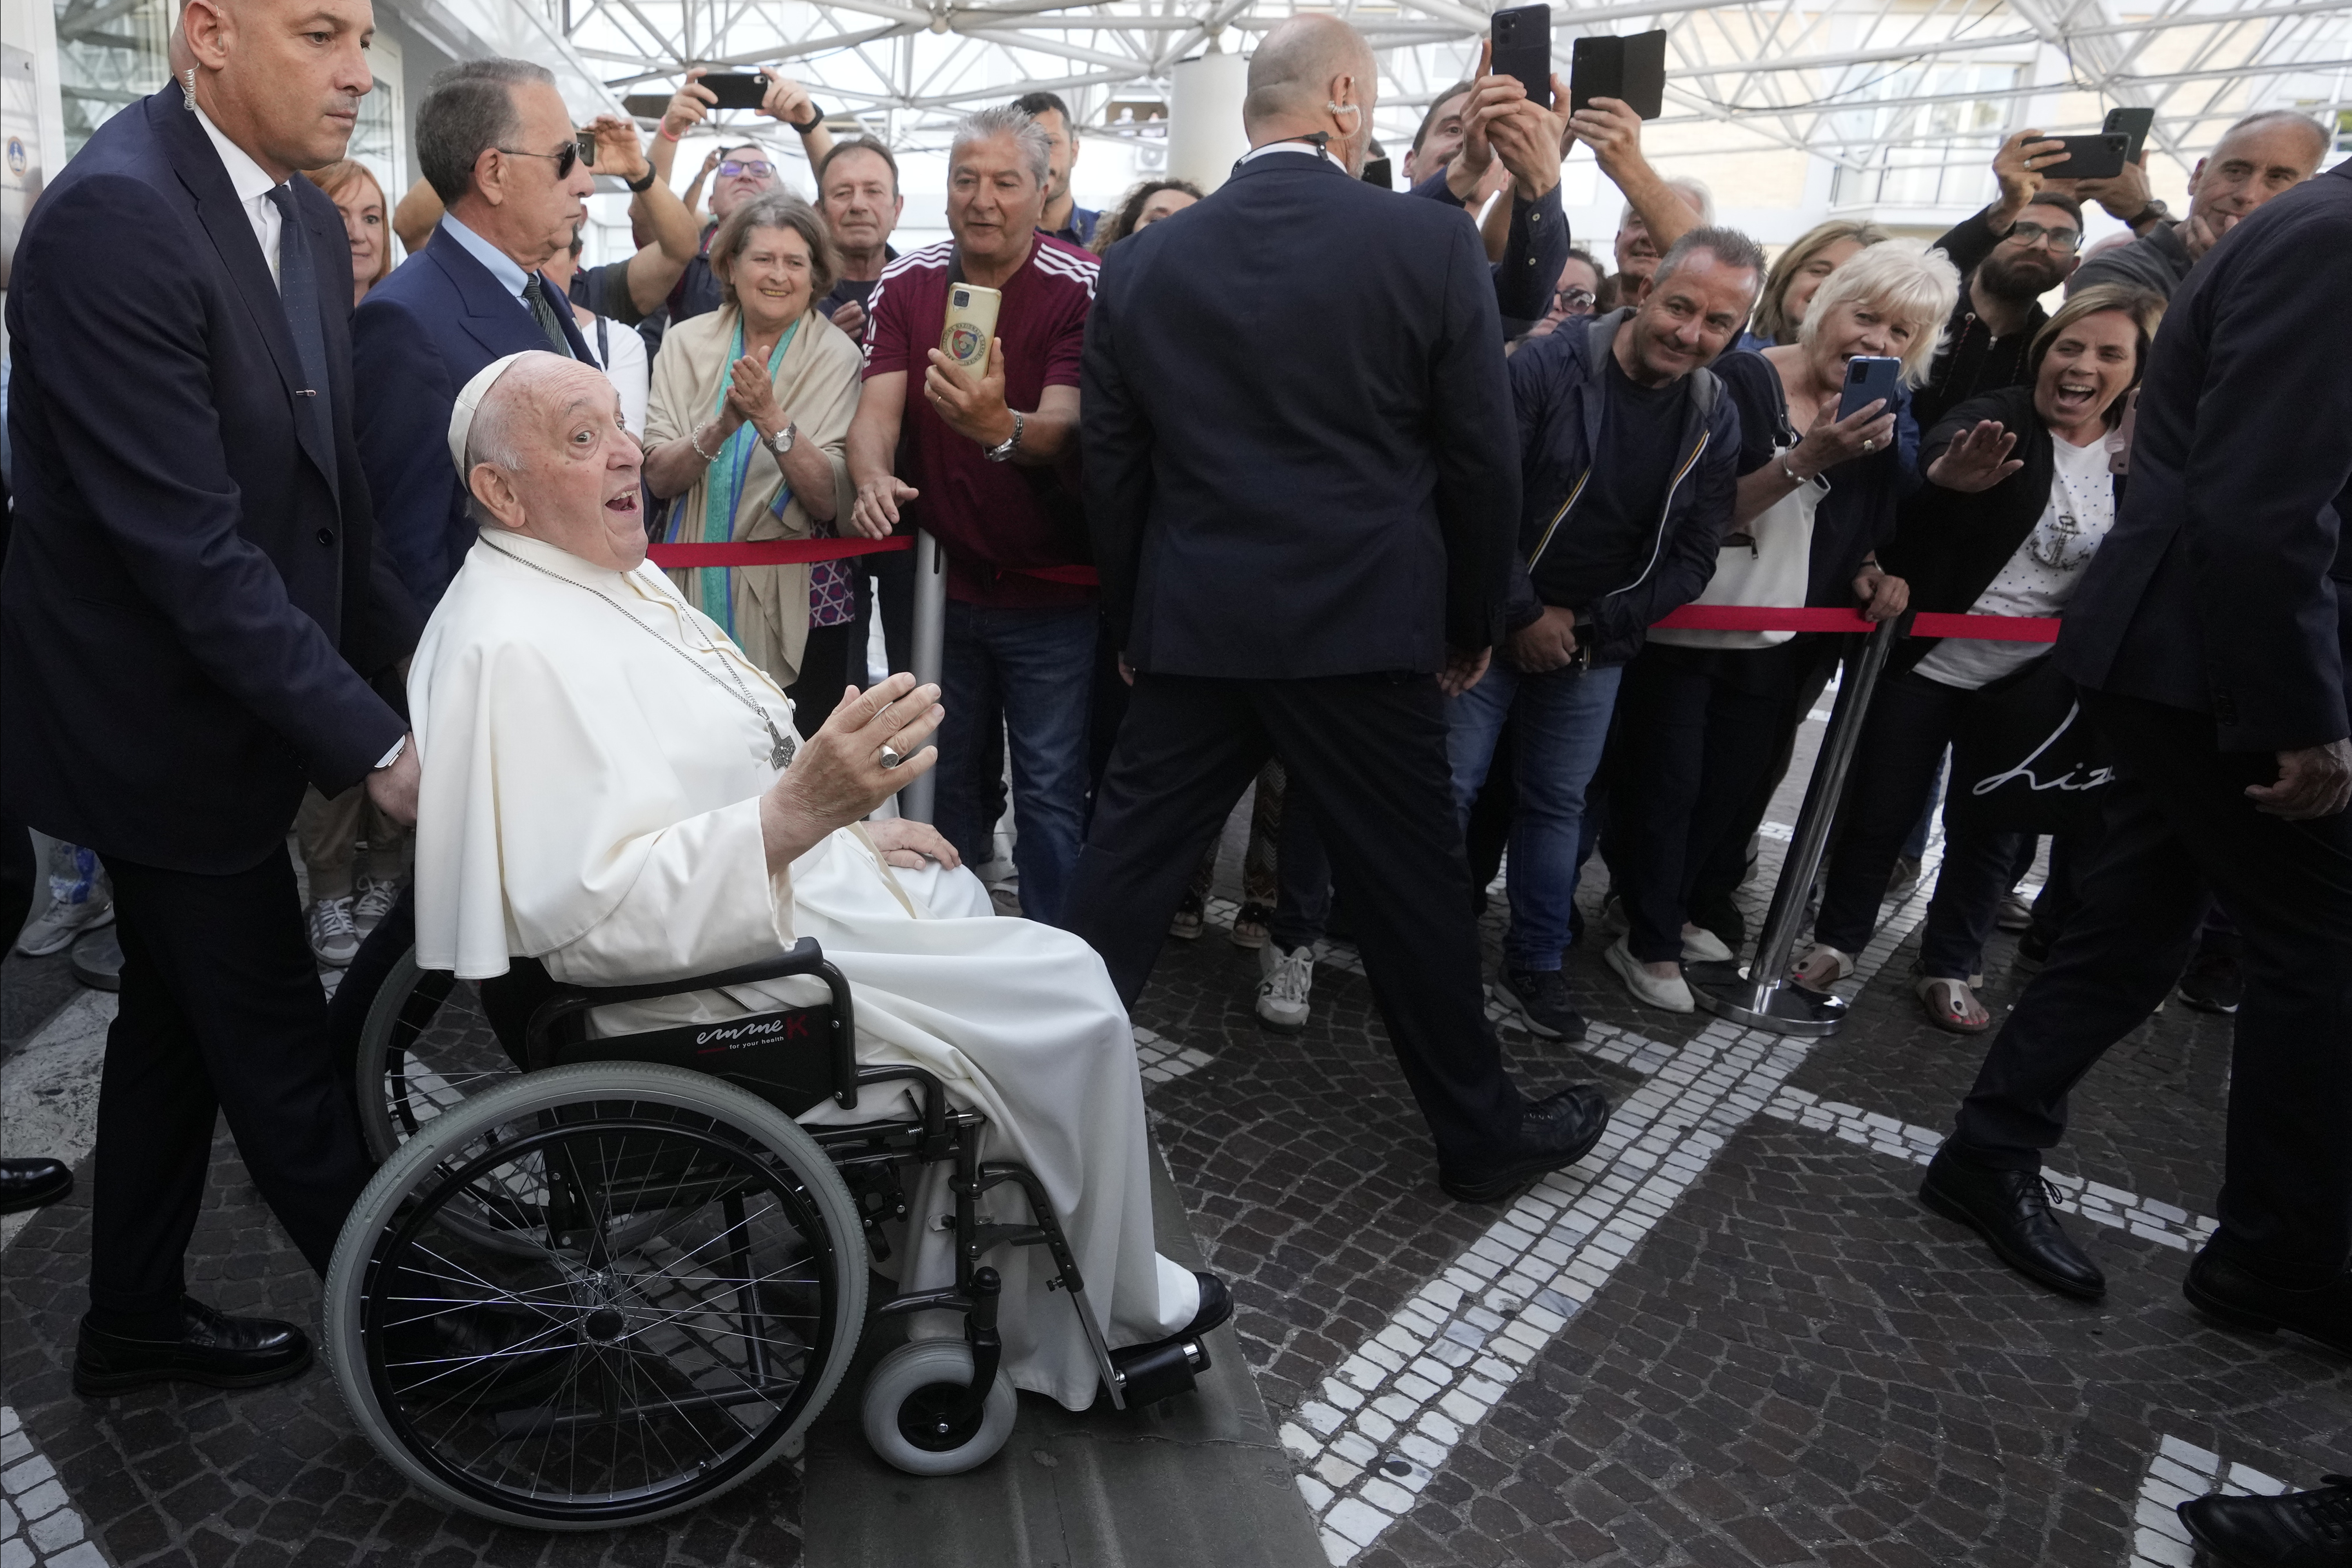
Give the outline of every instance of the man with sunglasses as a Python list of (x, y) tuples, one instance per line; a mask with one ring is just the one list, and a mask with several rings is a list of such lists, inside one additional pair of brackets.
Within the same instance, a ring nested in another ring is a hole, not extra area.
[(563, 291), (540, 271), (582, 225), (593, 180), (551, 72), (530, 62), (494, 58), (461, 63), (436, 75), (416, 112), (415, 137), (421, 171), (445, 205), (444, 216), (426, 246), (373, 289), (353, 318), (356, 434), (382, 538), (411, 595), (429, 613), (470, 550), (476, 532), (464, 490), (446, 462), (446, 426), (457, 391), (484, 365), (509, 353), (544, 348), (592, 364), (599, 363), (574, 321)]

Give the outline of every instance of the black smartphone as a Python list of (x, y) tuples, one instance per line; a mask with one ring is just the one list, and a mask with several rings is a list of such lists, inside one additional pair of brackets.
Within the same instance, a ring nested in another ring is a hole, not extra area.
[(711, 90), (717, 96), (714, 107), (723, 110), (757, 110), (763, 101), (770, 84), (768, 78), (755, 73), (709, 73), (698, 79), (699, 85)]
[(589, 132), (576, 132), (575, 143), (579, 162), (593, 168), (596, 160), (597, 147), (595, 137)]
[(1572, 110), (1586, 109), (1594, 97), (1612, 98), (1627, 103), (1644, 121), (1662, 114), (1666, 32), (1655, 30), (1635, 35), (1596, 35), (1575, 38), (1571, 50), (1570, 95)]
[(1891, 407), (1900, 375), (1901, 360), (1886, 356), (1857, 355), (1848, 360), (1846, 376), (1841, 393), (1836, 419), (1842, 422), (1874, 401), (1885, 400)]
[(2067, 155), (2065, 163), (2045, 167), (2042, 172), (2056, 179), (2109, 178), (2121, 174), (2130, 140), (2126, 133), (2103, 132), (2095, 134), (2057, 138)]
[(1549, 5), (1538, 4), (1515, 6), (1493, 12), (1491, 19), (1491, 70), (1496, 74), (1512, 76), (1523, 85), (1529, 99), (1546, 109), (1551, 108), (1551, 13)]
[(2147, 107), (2123, 106), (2109, 110), (2103, 125), (2103, 133), (2123, 133), (2129, 139), (2125, 156), (2126, 162), (2137, 162), (2141, 158), (2146, 138), (2152, 125), (2155, 110)]
[(1363, 181), (1385, 190), (1393, 190), (1392, 161), (1386, 156), (1367, 160), (1360, 177)]

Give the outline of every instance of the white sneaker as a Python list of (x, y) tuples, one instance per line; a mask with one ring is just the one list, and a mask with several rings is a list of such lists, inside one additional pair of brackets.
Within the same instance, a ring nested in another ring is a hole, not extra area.
[(358, 895), (352, 906), (352, 921), (359, 937), (363, 940), (372, 934), (377, 926), (397, 903), (401, 891), (398, 883), (373, 878), (362, 879)]
[(1682, 958), (1684, 962), (1728, 962), (1736, 955), (1713, 931), (1686, 921), (1682, 930)]
[(314, 903), (309, 921), (309, 942), (319, 963), (339, 969), (349, 964), (359, 951), (360, 937), (352, 919), (353, 900), (347, 898), (320, 900)]
[(115, 919), (110, 898), (92, 892), (72, 900), (53, 897), (43, 913), (26, 926), (16, 941), (17, 951), (30, 956), (44, 956), (62, 951), (85, 931), (104, 927)]
[(1605, 960), (1639, 1002), (1650, 1006), (1675, 1013), (1693, 1013), (1696, 1007), (1688, 984), (1680, 975), (1663, 977), (1654, 975), (1631, 953), (1626, 938), (1621, 938), (1605, 952)]
[(1313, 970), (1312, 949), (1303, 945), (1286, 955), (1276, 942), (1270, 941), (1259, 950), (1262, 977), (1255, 1007), (1261, 1020), (1280, 1029), (1302, 1028), (1310, 1015), (1309, 1000)]

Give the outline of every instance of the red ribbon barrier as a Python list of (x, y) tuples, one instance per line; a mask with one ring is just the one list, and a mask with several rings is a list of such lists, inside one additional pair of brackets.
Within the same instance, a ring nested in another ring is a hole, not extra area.
[[(647, 552), (656, 565), (667, 569), (807, 563), (912, 548), (910, 536), (884, 538), (776, 540), (705, 543), (655, 543)], [(1678, 608), (1655, 625), (1672, 629), (1832, 633), (1868, 632), (1874, 624), (1851, 608), (1751, 607), (1692, 605)], [(1922, 612), (1914, 618), (1911, 636), (2048, 643), (2056, 641), (2060, 622), (2053, 618), (2009, 617)], [(1100, 578), (1093, 566), (1071, 565), (1006, 569), (1021, 574), (1070, 585), (1098, 586)]]
[(665, 569), (677, 569), (805, 563), (912, 549), (912, 537), (896, 536), (886, 538), (773, 540), (698, 543), (651, 543), (647, 554), (655, 564)]
[[(1655, 625), (1669, 629), (1867, 633), (1874, 626), (1855, 609), (1729, 606), (1690, 605), (1675, 610)], [(2057, 618), (1991, 616), (1923, 611), (1914, 617), (1910, 636), (2047, 643), (2055, 642), (2061, 623)]]

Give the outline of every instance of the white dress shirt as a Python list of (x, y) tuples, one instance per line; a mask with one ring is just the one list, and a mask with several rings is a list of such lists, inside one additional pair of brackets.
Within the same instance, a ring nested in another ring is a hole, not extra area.
[(199, 106), (194, 111), (220, 158), (261, 250), (274, 284), (278, 281), (280, 233), (283, 220), (278, 208), (268, 198), (268, 193), (278, 184), (240, 147), (228, 138)]
[(520, 265), (454, 216), (445, 213), (440, 221), (441, 226), (490, 272), (494, 279), (528, 309), (524, 290), (530, 276)]
[(1236, 161), (1236, 166), (1273, 153), (1301, 153), (1313, 157), (1337, 162), (1330, 158), (1327, 149), (1311, 142), (1296, 140), (1286, 140), (1268, 143), (1255, 148)]

